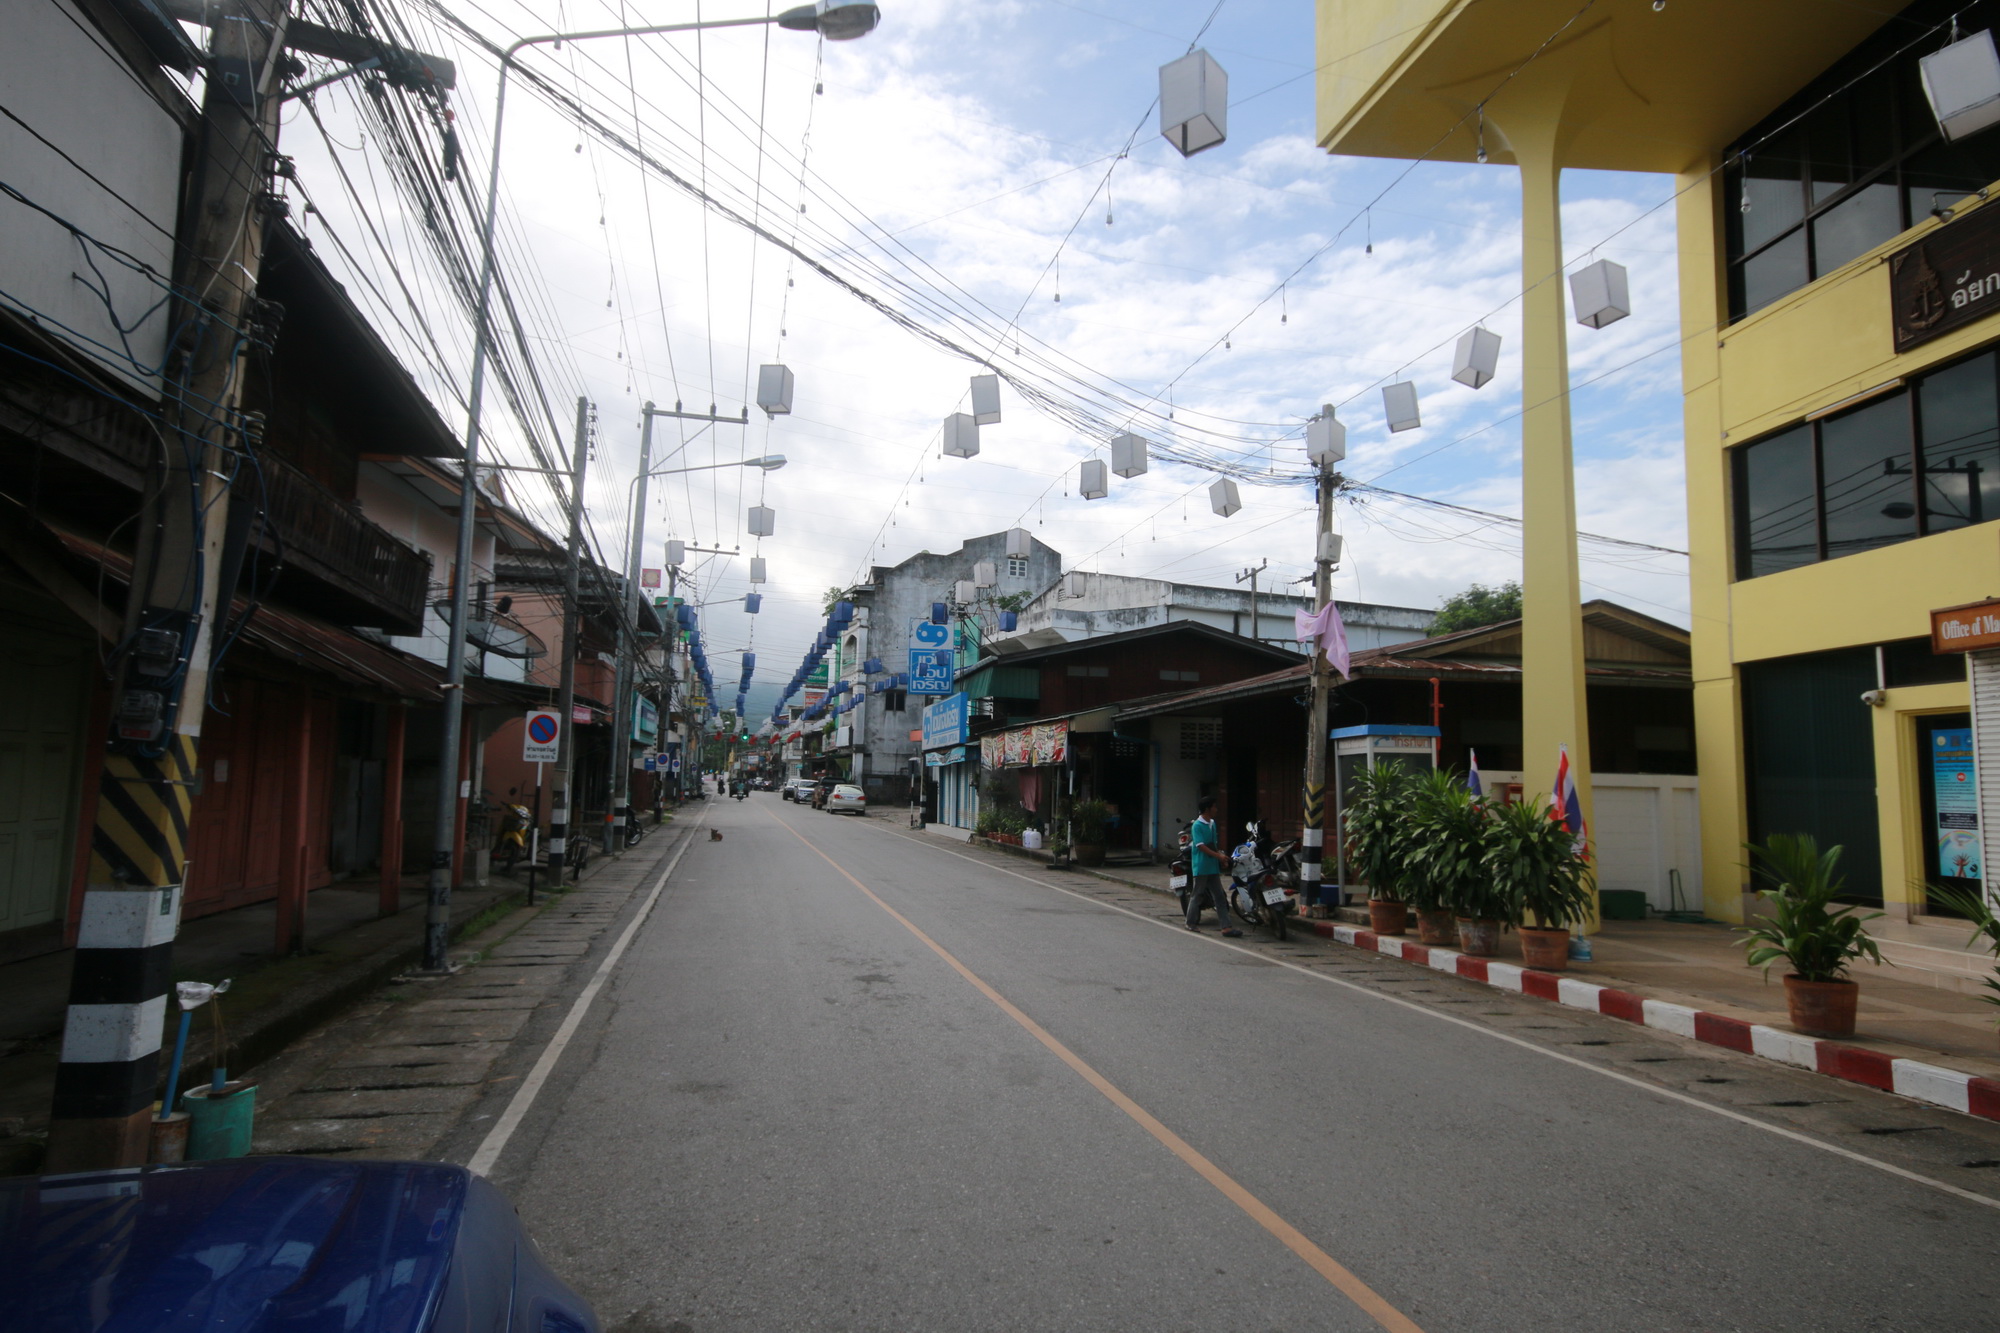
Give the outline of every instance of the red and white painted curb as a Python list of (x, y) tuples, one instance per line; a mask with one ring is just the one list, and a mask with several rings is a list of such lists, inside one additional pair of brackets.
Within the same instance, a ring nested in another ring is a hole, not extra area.
[(1506, 962), (1475, 957), (1332, 921), (1296, 921), (1323, 937), (1496, 987), (1600, 1014), (1854, 1082), (1974, 1116), (2000, 1121), (2000, 1081), (1863, 1048), (1814, 1038)]

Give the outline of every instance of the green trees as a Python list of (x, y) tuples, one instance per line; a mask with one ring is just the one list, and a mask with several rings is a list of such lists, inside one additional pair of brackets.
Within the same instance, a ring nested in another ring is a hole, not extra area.
[(1510, 581), (1491, 588), (1475, 583), (1467, 589), (1448, 598), (1442, 603), (1429, 631), (1433, 636), (1518, 618), (1522, 613), (1522, 588), (1518, 582)]

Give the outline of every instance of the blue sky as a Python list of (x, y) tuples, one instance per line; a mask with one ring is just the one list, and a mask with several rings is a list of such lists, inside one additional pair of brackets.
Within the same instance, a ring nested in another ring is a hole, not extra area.
[[(1241, 463), (1297, 462), (1296, 440), (1259, 448), (1329, 401), (1347, 424), (1351, 477), (1499, 513), (1519, 513), (1517, 180), (1514, 169), (1332, 158), (1313, 147), (1312, 6), (1263, 0), (888, 2), (879, 32), (846, 45), (761, 29), (598, 45), (533, 57), (691, 178), (750, 201), (772, 232), (934, 328), (925, 304), (942, 288), (1010, 317), (1058, 370), (1117, 380), (1131, 403), (1172, 402), (1175, 427), (1232, 422)], [(545, 294), (552, 394), (591, 393), (605, 426), (591, 520), (607, 547), (621, 543), (642, 400), (740, 406), (757, 362), (783, 359), (799, 377), (794, 416), (700, 435), (684, 455), (697, 464), (783, 451), (792, 464), (768, 477), (727, 468), (666, 484), (648, 519), (649, 565), (668, 536), (762, 552), (773, 570), (761, 616), (742, 614), (746, 560), (717, 560), (695, 571), (718, 679), (735, 679), (733, 652), (754, 643), (766, 681), (782, 680), (814, 631), (821, 591), (866, 569), (1022, 522), (1082, 567), (1216, 584), (1265, 558), (1280, 581), (1308, 571), (1311, 497), (1299, 487), (1243, 484), (1244, 510), (1225, 520), (1207, 511), (1204, 472), (1164, 462), (1094, 502), (1077, 497), (1074, 471), (1105, 442), (1010, 391), (975, 460), (936, 458), (939, 422), (962, 405), (973, 363), (929, 344), (802, 264), (641, 172), (617, 151), (523, 97), (510, 115), (502, 176), (523, 279)], [(1573, 260), (1610, 257), (1631, 270), (1634, 315), (1600, 332), (1570, 326), (1579, 507), (1585, 530), (1684, 547), (1671, 180), (1573, 172), (1565, 176), (1565, 236)], [(1470, 583), (1518, 576), (1517, 530), (1386, 501), (1345, 506), (1340, 597), (1425, 606)], [(1157, 91), (1157, 66), (1179, 55), (1214, 10), (1203, 44), (1229, 72), (1229, 141), (1183, 162), (1148, 119), (1103, 195), (1098, 186)], [(1585, 546), (1585, 592), (1685, 623), (1685, 561)], [(1479, 320), (1504, 338), (1499, 377), (1477, 393), (1449, 381), (1451, 341)], [(454, 49), (465, 73), (457, 104), (470, 158), (483, 162), (491, 73), (478, 53)], [(691, 6), (571, 0), (559, 21), (578, 26), (682, 19)], [(1419, 386), (1424, 427), (1390, 436), (1381, 426), (1379, 384), (1395, 377)], [(455, 11), (488, 35), (543, 26), (547, 8), (493, 1)], [(777, 535), (759, 544), (743, 534), (743, 510), (760, 497), (779, 512)], [(329, 150), (302, 141), (289, 141), (308, 171), (326, 171)], [(1325, 249), (1274, 301), (1265, 299), (1309, 254)]]

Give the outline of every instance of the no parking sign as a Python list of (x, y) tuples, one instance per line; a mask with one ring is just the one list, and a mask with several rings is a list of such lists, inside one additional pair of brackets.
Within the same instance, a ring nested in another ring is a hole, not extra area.
[(561, 731), (560, 715), (556, 710), (536, 709), (527, 711), (524, 732), (523, 760), (530, 763), (552, 763), (557, 761)]

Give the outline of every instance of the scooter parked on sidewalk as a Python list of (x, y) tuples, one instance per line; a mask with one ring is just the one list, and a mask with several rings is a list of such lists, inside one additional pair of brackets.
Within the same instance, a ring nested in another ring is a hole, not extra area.
[(1249, 924), (1269, 927), (1278, 941), (1287, 938), (1288, 918), (1292, 910), (1291, 896), (1297, 890), (1296, 843), (1274, 844), (1259, 822), (1251, 821), (1247, 827), (1247, 838), (1230, 853), (1231, 882), (1228, 893), (1232, 907)]

